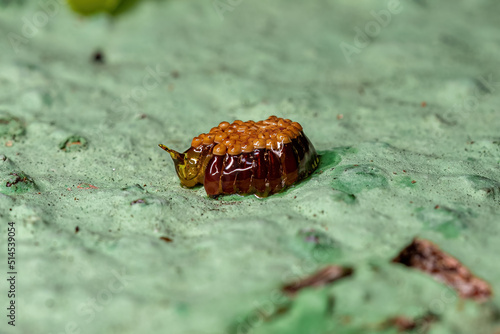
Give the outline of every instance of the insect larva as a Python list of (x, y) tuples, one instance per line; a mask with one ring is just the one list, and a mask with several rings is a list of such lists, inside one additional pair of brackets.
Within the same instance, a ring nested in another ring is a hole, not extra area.
[(190, 148), (183, 153), (176, 152), (161, 144), (159, 146), (170, 154), (174, 162), (177, 174), (182, 184), (187, 187), (192, 187), (199, 183), (203, 184), (207, 194), (212, 197), (224, 194), (254, 194), (258, 197), (264, 197), (276, 193), (306, 177), (314, 171), (318, 165), (319, 158), (313, 146), (304, 133), (301, 125), (288, 119), (279, 118), (275, 116), (271, 116), (266, 120), (256, 122), (252, 121), (243, 122), (238, 119), (232, 123), (222, 122), (207, 133), (201, 134), (193, 139)]

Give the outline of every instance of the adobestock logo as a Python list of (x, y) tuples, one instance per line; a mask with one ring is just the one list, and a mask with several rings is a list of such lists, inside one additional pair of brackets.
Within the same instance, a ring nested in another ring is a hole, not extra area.
[(373, 38), (377, 37), (381, 33), (382, 29), (386, 27), (391, 23), (393, 15), (396, 15), (401, 13), (403, 9), (399, 0), (388, 0), (387, 9), (383, 9), (377, 12), (373, 11), (369, 12), (374, 19), (366, 23), (363, 30), (357, 26), (353, 29), (356, 33), (352, 45), (345, 42), (340, 43), (339, 46), (347, 62), (351, 64), (353, 55), (361, 53), (361, 50), (369, 46)]
[(7, 38), (12, 48), (17, 55), (22, 47), (29, 43), (32, 38), (36, 37), (40, 30), (44, 28), (52, 18), (53, 18), (61, 11), (61, 6), (65, 5), (65, 0), (42, 0), (37, 3), (41, 9), (37, 11), (30, 16), (23, 16), (21, 20), (23, 24), (21, 28), (20, 34), (12, 32), (7, 33)]
[(241, 4), (243, 0), (227, 0), (223, 1), (219, 0), (213, 0), (212, 5), (216, 13), (217, 13), (221, 20), (224, 20), (225, 13), (234, 11), (235, 8)]
[(140, 102), (147, 98), (149, 93), (160, 86), (166, 79), (170, 77), (170, 73), (161, 70), (160, 65), (156, 65), (156, 67), (147, 66), (141, 84), (135, 86), (127, 93), (121, 95), (121, 98), (114, 100), (111, 107), (114, 112), (125, 113), (138, 110), (140, 106)]
[(133, 282), (133, 278), (126, 273), (126, 269), (124, 267), (120, 272), (116, 270), (111, 270), (113, 277), (107, 285), (101, 287), (101, 289), (96, 293), (94, 297), (89, 297), (85, 302), (81, 303), (76, 313), (81, 317), (80, 321), (76, 321), (69, 320), (64, 327), (56, 331), (58, 332), (51, 332), (51, 334), (78, 334), (86, 332), (85, 330), (91, 322), (95, 321), (97, 317), (113, 300), (119, 294), (124, 291), (127, 286)]

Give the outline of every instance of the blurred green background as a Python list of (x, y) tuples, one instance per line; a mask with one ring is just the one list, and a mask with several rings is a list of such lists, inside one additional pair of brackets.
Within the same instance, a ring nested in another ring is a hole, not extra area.
[[(402, 317), (414, 322), (417, 333), (497, 333), (500, 329), (500, 280), (499, 255), (500, 129), (498, 3), (494, 1), (300, 1), (197, 0), (133, 1), (5, 1), (0, 1), (0, 189), (1, 245), (5, 242), (9, 220), (17, 225), (18, 315), (15, 329), (2, 318), (0, 333), (162, 333), (175, 334), (298, 333), (397, 333), (398, 328), (391, 319)], [(322, 163), (313, 177), (282, 193), (263, 200), (251, 197), (227, 196), (215, 201), (206, 197), (203, 188), (181, 188), (169, 156), (156, 145), (160, 142), (182, 152), (194, 137), (223, 121), (266, 119), (270, 114), (297, 120), (322, 156)], [(454, 291), (423, 273), (389, 262), (415, 236), (430, 239), (492, 285), (494, 296), (485, 304), (459, 298)], [(304, 289), (293, 298), (279, 293), (283, 284), (309, 275), (329, 264), (351, 266), (354, 275), (321, 288)], [(1, 279), (2, 306), (6, 307), (7, 280)]]

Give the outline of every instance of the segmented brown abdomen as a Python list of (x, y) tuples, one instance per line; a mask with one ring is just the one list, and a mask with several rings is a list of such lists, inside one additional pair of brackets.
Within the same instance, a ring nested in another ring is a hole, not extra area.
[(310, 174), (317, 167), (318, 158), (314, 149), (303, 133), (301, 133), (308, 145), (297, 149), (301, 144), (299, 140), (295, 140), (291, 143), (284, 144), (278, 149), (256, 149), (250, 153), (242, 153), (238, 155), (213, 155), (208, 164), (205, 173), (204, 186), (208, 195), (215, 196), (222, 194), (249, 194), (254, 193), (261, 198), (278, 192), (284, 188), (291, 185)]
[(218, 127), (212, 128), (209, 133), (199, 135), (193, 139), (191, 147), (183, 155), (160, 145), (170, 153), (176, 162), (176, 168), (180, 165), (184, 170), (177, 168), (177, 172), (183, 184), (189, 187), (202, 182), (208, 195), (214, 197), (223, 194), (255, 194), (261, 198), (276, 193), (306, 177), (315, 170), (319, 163), (319, 159), (313, 146), (303, 132), (299, 124), (286, 119), (271, 116), (267, 120), (258, 122), (250, 121), (245, 122), (236, 121), (231, 124), (224, 122), (220, 123)]

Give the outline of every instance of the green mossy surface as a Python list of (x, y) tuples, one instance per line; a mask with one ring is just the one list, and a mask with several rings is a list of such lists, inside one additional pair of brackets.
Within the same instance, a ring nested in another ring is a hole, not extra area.
[[(500, 329), (500, 265), (500, 153), (498, 3), (488, 0), (443, 2), (421, 1), (401, 2), (402, 10), (346, 59), (341, 46), (355, 46), (356, 31), (376, 22), (374, 14), (387, 9), (387, 1), (201, 1), (143, 1), (116, 17), (105, 14), (82, 16), (59, 2), (0, 2), (0, 180), (6, 184), (17, 173), (27, 176), (16, 191), (0, 185), (0, 238), (7, 236), (7, 222), (15, 221), (18, 283), (16, 328), (0, 321), (0, 333), (104, 333), (233, 334), (244, 324), (248, 333), (268, 334), (395, 333), (397, 329), (383, 325), (396, 316), (418, 319), (430, 313), (436, 316), (427, 333), (493, 333)], [(312, 177), (283, 192), (264, 199), (236, 196), (208, 199), (202, 187), (181, 188), (169, 155), (157, 146), (159, 142), (183, 152), (194, 137), (223, 121), (264, 119), (273, 114), (298, 121), (323, 159)], [(390, 262), (416, 236), (429, 239), (491, 284), (495, 296), (484, 305), (459, 299), (455, 292), (425, 274)], [(304, 289), (294, 297), (281, 295), (282, 285), (313, 273), (329, 263), (352, 267), (355, 274), (325, 287)], [(86, 140), (85, 149), (61, 150), (76, 135)], [(0, 280), (1, 300), (5, 300), (6, 280)], [(0, 260), (5, 263), (5, 249)]]
[(88, 145), (88, 142), (86, 138), (76, 135), (72, 135), (60, 143), (59, 146), (60, 149), (66, 152), (73, 152), (78, 151), (84, 149), (86, 149)]
[(21, 119), (8, 114), (0, 114), (0, 138), (7, 139), (15, 139), (20, 137), (24, 135), (26, 131), (25, 127)]

